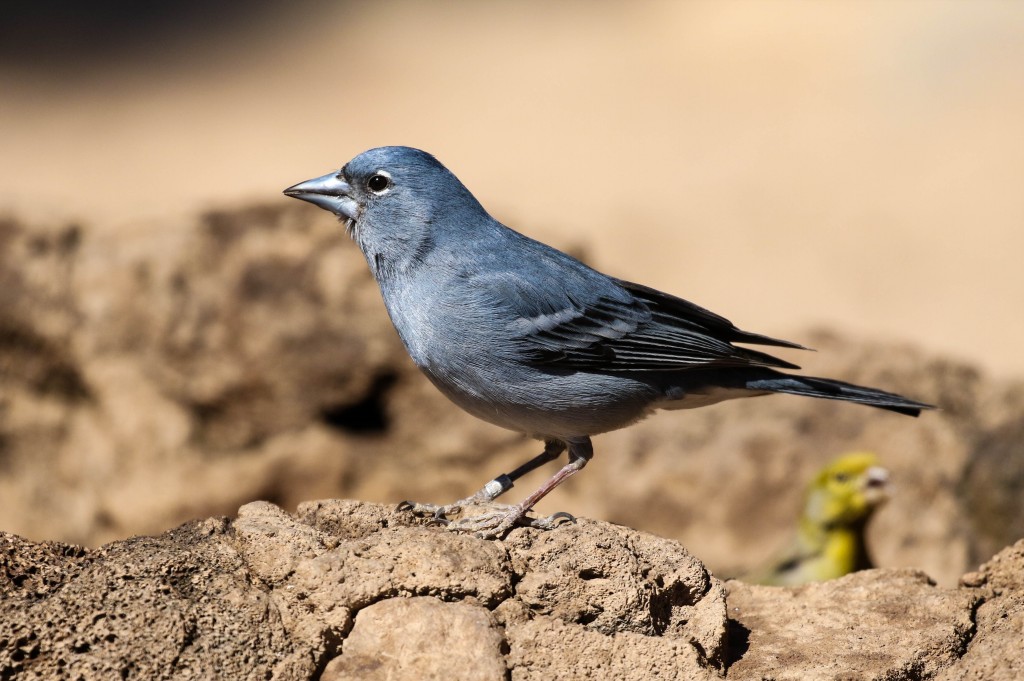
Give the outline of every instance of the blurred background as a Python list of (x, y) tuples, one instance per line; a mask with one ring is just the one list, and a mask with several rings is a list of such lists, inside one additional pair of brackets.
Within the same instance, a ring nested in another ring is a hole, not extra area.
[[(234, 234), (263, 224), (278, 240), (249, 240), (249, 252), (274, 261), (325, 254), (321, 268), (239, 273), (247, 292), (308, 284), (319, 321), (343, 330), (384, 314), (372, 288), (354, 302), (338, 287), (364, 274), (351, 246), (315, 208), (287, 207), (282, 188), (333, 169), (367, 148), (398, 143), (428, 149), (457, 174), (497, 218), (613, 274), (675, 293), (724, 314), (744, 328), (836, 349), (851, 380), (864, 355), (857, 343), (877, 344), (882, 386), (944, 403), (949, 433), (978, 428), (964, 441), (930, 435), (910, 448), (932, 457), (944, 442), (957, 452), (938, 486), (906, 503), (908, 510), (960, 489), (977, 443), (1022, 414), (1013, 406), (977, 425), (977, 386), (1018, 381), (1024, 373), (1024, 273), (1024, 2), (709, 2), (270, 2), (43, 2), (10, 6), (0, 24), (0, 215), (5, 219), (4, 335), (0, 405), (2, 530), (94, 543), (210, 512), (226, 512), (256, 494), (290, 503), (317, 494), (387, 500), (399, 492), (438, 502), (474, 490), (501, 466), (474, 462), (464, 481), (426, 490), (408, 478), (374, 487), (348, 468), (320, 473), (314, 456), (304, 470), (275, 438), (303, 427), (301, 415), (243, 437), (217, 420), (238, 414), (266, 425), (310, 388), (308, 383), (266, 399), (246, 381), (296, 367), (256, 349), (232, 361), (209, 359), (165, 376), (190, 347), (174, 333), (224, 312), (212, 303), (233, 265), (221, 251)], [(334, 388), (307, 412), (356, 445), (303, 441), (292, 448), (373, 452), (407, 466), (385, 438), (374, 400), (410, 377), (383, 319), (380, 359), (366, 359), (364, 346), (336, 353), (351, 365), (370, 365), (351, 399)], [(773, 473), (779, 520), (794, 514), (806, 475), (846, 448), (907, 448), (887, 434), (867, 443), (853, 427), (786, 450), (809, 459)], [(234, 490), (219, 502), (183, 501), (189, 490), (208, 495), (209, 464), (265, 445), (277, 452), (249, 485), (226, 471), (220, 485)], [(241, 343), (284, 319), (301, 328), (293, 302), (216, 335)], [(599, 506), (568, 509), (643, 526), (643, 486), (616, 513)], [(534, 445), (500, 433), (449, 447), (506, 446), (508, 463), (533, 454)], [(680, 507), (645, 528), (664, 533), (708, 521), (707, 515)], [(737, 570), (750, 562), (733, 554), (760, 531), (752, 530), (704, 553)], [(934, 540), (935, 570), (950, 578), (975, 557), (967, 547), (947, 560)], [(675, 454), (681, 480), (712, 474), (700, 459)], [(266, 480), (298, 467), (302, 482), (282, 492)], [(905, 475), (943, 467), (899, 454)], [(747, 463), (766, 458), (764, 441), (746, 450), (731, 439)], [(332, 301), (363, 316), (326, 322)], [(173, 419), (147, 407), (147, 395), (177, 408)], [(906, 536), (888, 554), (917, 565), (909, 552)], [(731, 475), (720, 457), (711, 468), (722, 489)], [(725, 421), (761, 412), (723, 405)], [(643, 432), (615, 442), (642, 453)], [(699, 449), (703, 440), (689, 431), (672, 435)], [(34, 466), (44, 472), (31, 485), (18, 475)], [(301, 232), (322, 251), (288, 241)], [(963, 517), (952, 496), (943, 518)], [(823, 359), (786, 356), (819, 370)], [(130, 497), (155, 508), (150, 516), (127, 502)], [(812, 430), (792, 408), (797, 432)], [(468, 417), (457, 416), (458, 427), (477, 432)], [(943, 358), (942, 371), (919, 358)], [(158, 472), (131, 477), (150, 462)]]
[(47, 0), (8, 7), (0, 27), (0, 209), (25, 218), (69, 218), (119, 228), (246, 200), (275, 201), (284, 186), (328, 171), (369, 147), (400, 143), (425, 148), (454, 170), (492, 212), (518, 229), (563, 247), (583, 246), (590, 262), (615, 274), (684, 295), (751, 327), (778, 334), (809, 323), (825, 323), (865, 334), (893, 336), (980, 362), (996, 372), (1024, 373), (1024, 278), (1019, 264), (1024, 238), (1024, 4), (1011, 2), (366, 2), (76, 3)]

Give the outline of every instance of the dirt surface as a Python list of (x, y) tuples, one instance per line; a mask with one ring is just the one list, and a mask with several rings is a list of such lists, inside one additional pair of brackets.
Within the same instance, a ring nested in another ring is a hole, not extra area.
[(678, 543), (615, 525), (584, 520), (549, 532), (517, 528), (503, 541), (486, 541), (427, 526), (393, 507), (346, 501), (304, 503), (294, 516), (265, 501), (243, 506), (234, 520), (215, 518), (194, 522), (156, 537), (139, 537), (91, 550), (55, 543), (36, 544), (5, 533), (0, 538), (0, 673), (5, 678), (91, 678), (374, 679), (729, 678), (733, 679), (956, 678), (1014, 679), (1024, 668), (1018, 635), (1024, 614), (1024, 541), (1005, 550), (955, 588), (943, 589), (913, 570), (872, 570), (823, 584), (787, 589), (729, 583), (728, 590)]

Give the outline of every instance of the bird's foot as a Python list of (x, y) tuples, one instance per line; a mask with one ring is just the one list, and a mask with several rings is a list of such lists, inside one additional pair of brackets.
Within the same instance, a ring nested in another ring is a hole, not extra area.
[(532, 518), (525, 516), (528, 510), (521, 505), (508, 506), (489, 503), (491, 510), (478, 515), (452, 519), (446, 516), (460, 512), (465, 508), (483, 503), (475, 496), (443, 506), (433, 504), (405, 501), (399, 504), (397, 510), (408, 511), (420, 516), (429, 516), (433, 524), (442, 525), (449, 531), (475, 534), (479, 538), (489, 539), (502, 537), (515, 526), (529, 527), (545, 530), (550, 530), (566, 522), (574, 523), (577, 519), (569, 513), (559, 512), (545, 518)]
[(491, 481), (476, 493), (464, 499), (445, 505), (439, 505), (408, 501), (403, 501), (398, 504), (397, 511), (409, 511), (416, 515), (423, 516), (432, 516), (435, 521), (445, 524), (448, 515), (455, 514), (468, 506), (490, 503), (513, 486), (512, 479), (507, 475), (501, 475)]
[(566, 522), (574, 523), (577, 519), (568, 513), (560, 512), (544, 518), (530, 518), (526, 516), (527, 509), (520, 505), (515, 505), (477, 515), (444, 522), (446, 529), (455, 532), (473, 533), (476, 537), (484, 539), (500, 539), (514, 527), (520, 526), (546, 530), (550, 530)]
[(448, 514), (458, 513), (461, 509), (466, 500), (461, 501), (446, 505), (438, 505), (427, 503), (414, 502), (406, 500), (399, 503), (396, 510), (401, 511), (408, 511), (418, 516), (433, 516), (434, 519), (444, 521)]

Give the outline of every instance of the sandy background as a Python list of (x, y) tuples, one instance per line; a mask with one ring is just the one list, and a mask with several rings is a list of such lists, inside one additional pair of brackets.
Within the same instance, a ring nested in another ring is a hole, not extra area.
[(81, 8), (46, 2), (15, 10), (0, 33), (0, 212), (33, 222), (77, 221), (89, 229), (158, 230), (201, 209), (282, 200), (281, 188), (332, 169), (367, 147), (405, 143), (427, 149), (449, 165), (497, 216), (524, 232), (563, 247), (582, 248), (588, 259), (608, 272), (675, 292), (729, 316), (744, 327), (780, 336), (818, 323), (866, 337), (892, 338), (976, 362), (1000, 376), (1024, 373), (1019, 345), (1024, 329), (1024, 234), (1024, 4), (1013, 2), (803, 2), (321, 3), (230, 3), (215, 11), (191, 2), (146, 10), (111, 0)]

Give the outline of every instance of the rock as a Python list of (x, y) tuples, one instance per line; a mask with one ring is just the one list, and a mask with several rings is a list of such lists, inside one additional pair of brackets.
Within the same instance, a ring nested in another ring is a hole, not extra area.
[[(517, 534), (505, 542), (515, 570), (522, 575), (516, 585), (517, 596), (532, 612), (553, 616), (559, 620), (587, 624), (591, 629), (608, 634), (629, 631), (648, 636), (661, 636), (670, 631), (688, 629), (691, 642), (699, 655), (712, 659), (720, 659), (725, 612), (714, 612), (706, 628), (701, 629), (705, 607), (697, 607), (719, 587), (710, 577), (701, 563), (678, 544), (665, 544), (661, 539), (619, 526), (581, 520), (559, 532)], [(559, 593), (557, 602), (551, 597)]]
[(872, 570), (851, 574), (837, 580), (788, 589), (747, 585), (739, 582), (728, 582), (729, 613), (739, 631), (746, 632), (746, 649), (730, 667), (730, 678), (743, 679), (927, 678), (955, 663), (974, 634), (973, 611), (980, 598), (969, 591), (938, 589), (925, 574), (910, 570)]
[(589, 629), (570, 627), (560, 620), (542, 616), (508, 629), (510, 651), (509, 656), (513, 681), (539, 681), (547, 679), (700, 679), (721, 677), (715, 664), (701, 668), (697, 651), (685, 642), (675, 638), (648, 637), (628, 631), (613, 637), (603, 636)]
[(957, 665), (943, 671), (937, 678), (943, 681), (970, 679), (989, 681), (1008, 681), (1024, 678), (1024, 646), (1020, 645), (1024, 637), (1024, 539), (1003, 550), (982, 566), (970, 584), (972, 596), (981, 600), (975, 612), (976, 631)]
[(137, 678), (328, 679), (557, 679), (564, 678), (767, 679), (1016, 679), (1024, 668), (1020, 637), (1024, 620), (1024, 540), (1004, 550), (953, 588), (940, 587), (918, 570), (867, 570), (834, 581), (791, 588), (765, 587), (717, 580), (679, 543), (619, 526), (584, 520), (546, 532), (517, 528), (502, 542), (449, 533), (392, 507), (353, 501), (322, 501), (305, 504), (294, 516), (265, 501), (244, 506), (234, 520), (215, 518), (189, 523), (162, 535), (121, 540), (94, 550), (54, 543), (35, 543), (4, 533), (0, 541), (0, 678)]
[(1024, 415), (1019, 415), (979, 437), (975, 444), (959, 487), (972, 535), (976, 538), (972, 544), (971, 559), (973, 564), (982, 561), (1004, 546), (1024, 536), (1024, 459), (1021, 448), (1024, 441)]
[(0, 622), (0, 677), (27, 675), (43, 678), (205, 678), (213, 668), (225, 678), (254, 678), (253, 670), (274, 671), (284, 678), (308, 678), (314, 667), (308, 653), (294, 657), (295, 645), (285, 636), (285, 629), (267, 592), (254, 587), (242, 558), (226, 542), (230, 525), (226, 520), (214, 519), (181, 527), (157, 538), (139, 537), (87, 552), (67, 546), (61, 552), (74, 557), (65, 563), (60, 582), (42, 593), (26, 594), (23, 589), (35, 566), (5, 564), (5, 595)]
[(393, 598), (373, 604), (360, 611), (351, 633), (345, 641), (343, 654), (328, 664), (321, 679), (325, 681), (360, 680), (440, 679), (445, 678), (473, 681), (500, 681), (506, 678), (506, 667), (502, 650), (507, 645), (490, 612), (484, 607), (462, 603), (447, 603), (431, 597)]
[(188, 524), (157, 537), (138, 537), (91, 550), (52, 544), (36, 544), (5, 534), (0, 575), (0, 679), (25, 674), (43, 677), (208, 678), (212, 669), (225, 678), (407, 678), (548, 678), (574, 675), (577, 670), (614, 671), (633, 679), (637, 670), (658, 670), (666, 679), (721, 676), (725, 660), (725, 600), (721, 584), (677, 543), (605, 523), (583, 522), (552, 534), (517, 528), (504, 543), (450, 533), (388, 507), (355, 502), (327, 501), (305, 505), (295, 517), (266, 502), (246, 505), (234, 521), (217, 518)]

